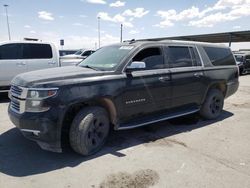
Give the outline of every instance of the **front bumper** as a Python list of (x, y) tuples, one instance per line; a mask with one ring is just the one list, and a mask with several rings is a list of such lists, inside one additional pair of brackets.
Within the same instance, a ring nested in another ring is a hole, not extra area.
[(42, 149), (51, 151), (56, 152), (62, 152), (60, 136), (60, 128), (57, 123), (58, 122), (56, 118), (54, 117), (59, 117), (55, 115), (56, 110), (50, 109), (50, 110), (46, 112), (36, 113), (30, 113), (26, 112), (21, 114), (19, 114), (13, 111), (9, 105), (8, 111), (9, 117), (12, 122), (17, 128), (21, 130), (22, 134), (27, 138), (31, 140), (36, 141)]

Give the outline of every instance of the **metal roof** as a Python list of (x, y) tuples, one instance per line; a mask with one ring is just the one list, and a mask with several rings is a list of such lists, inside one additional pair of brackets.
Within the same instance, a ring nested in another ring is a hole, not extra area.
[(154, 41), (167, 40), (178, 40), (193, 41), (206, 42), (215, 43), (219, 43), (244, 42), (250, 42), (250, 30), (246, 31), (239, 31), (233, 32), (215, 33), (210, 34), (192, 35), (183, 36), (169, 37), (160, 38), (144, 39), (141, 40), (150, 40)]

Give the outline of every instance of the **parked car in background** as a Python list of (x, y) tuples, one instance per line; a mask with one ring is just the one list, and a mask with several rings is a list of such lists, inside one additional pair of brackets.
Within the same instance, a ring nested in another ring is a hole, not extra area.
[(82, 49), (78, 51), (74, 54), (67, 55), (60, 57), (60, 61), (62, 66), (77, 65), (82, 61), (87, 58), (87, 57), (95, 52), (94, 50), (84, 50)]
[(73, 54), (74, 54), (79, 50), (59, 50), (59, 55), (62, 56)]
[(198, 113), (205, 119), (214, 119), (219, 117), (223, 109), (224, 100), (236, 92), (239, 84), (238, 80), (239, 74), (235, 59), (229, 47), (206, 43), (174, 41), (132, 41), (103, 47), (76, 66), (35, 71), (18, 75), (13, 79), (10, 93), (9, 116), (12, 122), (18, 127), (25, 137), (35, 141), (44, 149), (58, 152), (62, 151), (62, 140), (69, 142), (73, 150), (83, 155), (89, 155), (99, 151), (107, 139), (110, 129), (121, 130), (130, 129), (189, 114)]
[(21, 73), (42, 69), (52, 68), (60, 66), (59, 55), (58, 51), (54, 45), (50, 43), (39, 42), (25, 41), (17, 42), (1, 42), (0, 45), (0, 92), (5, 92), (9, 90), (11, 80), (17, 75)]
[(63, 56), (63, 58), (75, 58), (84, 59), (96, 51), (92, 50), (88, 50), (82, 49), (73, 54)]
[(11, 80), (17, 75), (21, 73), (28, 72), (36, 70), (66, 66), (74, 66), (83, 60), (75, 58), (61, 59), (59, 56), (59, 52), (55, 45), (51, 43), (42, 42), (34, 41), (9, 41), (7, 42), (1, 42), (0, 45), (0, 92), (7, 92), (9, 89)]
[(242, 51), (238, 51), (234, 52), (234, 57), (235, 55), (236, 62), (239, 68), (240, 73), (241, 75), (250, 72), (250, 51), (246, 51), (240, 50)]

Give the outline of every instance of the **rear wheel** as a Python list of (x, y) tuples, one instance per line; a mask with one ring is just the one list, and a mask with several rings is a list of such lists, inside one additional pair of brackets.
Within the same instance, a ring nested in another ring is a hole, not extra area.
[(89, 155), (94, 153), (101, 149), (101, 148), (104, 144), (107, 138), (109, 132), (110, 124), (108, 116), (108, 114), (105, 109), (104, 109), (100, 107), (86, 107), (77, 114), (72, 123), (70, 130), (70, 144), (73, 150), (82, 155)]
[(203, 104), (200, 110), (200, 114), (203, 118), (208, 119), (216, 119), (221, 113), (223, 109), (224, 103), (224, 97), (221, 91), (217, 89), (211, 89), (208, 93), (204, 103)]

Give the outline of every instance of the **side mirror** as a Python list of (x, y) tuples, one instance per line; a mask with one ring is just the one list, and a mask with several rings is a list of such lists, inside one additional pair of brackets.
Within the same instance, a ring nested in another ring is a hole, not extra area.
[(126, 71), (129, 72), (140, 70), (142, 70), (146, 68), (146, 66), (145, 62), (137, 61), (132, 62), (128, 67), (127, 65)]

